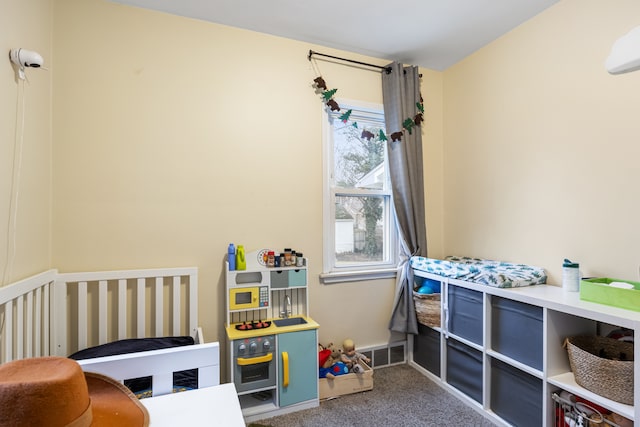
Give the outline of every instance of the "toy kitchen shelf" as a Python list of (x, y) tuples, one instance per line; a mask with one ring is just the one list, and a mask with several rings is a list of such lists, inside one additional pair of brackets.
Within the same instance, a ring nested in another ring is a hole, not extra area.
[[(441, 304), (442, 318), (440, 327), (430, 327), (419, 324), (419, 334), (413, 338), (411, 364), (501, 425), (552, 427), (556, 424), (551, 393), (565, 390), (632, 420), (640, 421), (640, 361), (634, 363), (634, 406), (613, 401), (586, 390), (575, 382), (564, 344), (564, 338), (581, 335), (594, 335), (622, 327), (634, 330), (637, 338), (640, 334), (640, 313), (581, 300), (578, 292), (566, 292), (559, 286), (541, 285), (502, 289), (424, 273), (418, 276), (441, 282), (442, 293)], [(640, 340), (635, 340), (635, 355), (640, 351)]]
[[(226, 270), (226, 301), (227, 313), (226, 324), (230, 325), (245, 322), (275, 319), (282, 317), (284, 310), (288, 311), (288, 317), (308, 315), (308, 296), (307, 292), (308, 274), (307, 258), (304, 258), (303, 266), (267, 267), (261, 261), (263, 250), (246, 254), (246, 270), (229, 270), (228, 262), (225, 262)], [(238, 307), (229, 299), (234, 290), (252, 288), (256, 287), (266, 291), (266, 304), (262, 303), (255, 307)]]
[[(268, 417), (318, 406), (317, 330), (320, 326), (308, 316), (309, 309), (307, 288), (308, 282), (308, 263), (305, 257), (301, 266), (267, 267), (263, 259), (264, 249), (246, 254), (246, 270), (229, 270), (229, 263), (225, 261), (226, 271), (226, 332), (228, 340), (229, 378), (236, 386), (245, 421), (249, 422)], [(261, 377), (253, 385), (249, 383), (252, 377)]]

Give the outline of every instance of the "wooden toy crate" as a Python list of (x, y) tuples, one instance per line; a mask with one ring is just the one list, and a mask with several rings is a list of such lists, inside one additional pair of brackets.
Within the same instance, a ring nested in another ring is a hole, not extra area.
[(373, 369), (362, 362), (366, 372), (360, 374), (352, 373), (337, 376), (333, 379), (327, 378), (321, 378), (319, 381), (319, 385), (320, 399), (323, 400), (335, 398), (344, 395), (371, 390), (373, 389)]

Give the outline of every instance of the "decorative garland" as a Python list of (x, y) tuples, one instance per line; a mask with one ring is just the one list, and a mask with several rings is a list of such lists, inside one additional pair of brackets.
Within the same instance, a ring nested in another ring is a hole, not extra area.
[[(420, 101), (416, 103), (417, 113), (413, 118), (409, 117), (403, 120), (402, 127), (404, 129), (391, 133), (390, 137), (393, 142), (400, 142), (405, 130), (411, 135), (414, 127), (419, 126), (424, 120), (423, 116), (424, 111), (423, 99), (421, 95)], [(320, 76), (313, 80), (313, 88), (321, 91), (323, 101), (330, 110), (341, 112), (339, 104), (335, 101), (334, 96), (338, 89), (334, 89), (328, 90), (325, 80)], [(349, 120), (353, 110), (350, 109), (341, 113), (339, 119), (346, 124)], [(361, 137), (369, 140), (377, 135), (363, 129)], [(381, 128), (377, 137), (382, 141), (389, 140)], [(352, 126), (358, 128), (357, 122), (353, 122)]]

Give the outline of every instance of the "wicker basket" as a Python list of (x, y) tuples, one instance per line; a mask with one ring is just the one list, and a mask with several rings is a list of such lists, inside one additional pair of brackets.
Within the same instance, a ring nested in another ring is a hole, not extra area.
[(413, 296), (417, 318), (419, 323), (431, 327), (441, 327), (441, 316), (440, 293), (428, 294), (422, 294), (414, 291)]
[[(634, 405), (634, 398), (633, 343), (621, 341), (610, 338), (598, 336), (580, 336), (567, 338), (565, 342), (571, 367), (575, 377), (576, 383), (588, 390), (606, 398), (625, 404)], [(621, 358), (626, 360), (612, 360), (612, 358)]]

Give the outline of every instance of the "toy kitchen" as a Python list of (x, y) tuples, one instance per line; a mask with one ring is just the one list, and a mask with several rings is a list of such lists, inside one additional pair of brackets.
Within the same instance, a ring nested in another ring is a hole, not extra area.
[(281, 252), (266, 248), (245, 254), (243, 247), (230, 245), (226, 264), (226, 332), (228, 340), (229, 376), (236, 388), (246, 422), (313, 407), (319, 406), (318, 381), (317, 334), (319, 325), (308, 316), (308, 261), (302, 255), (288, 249)]

